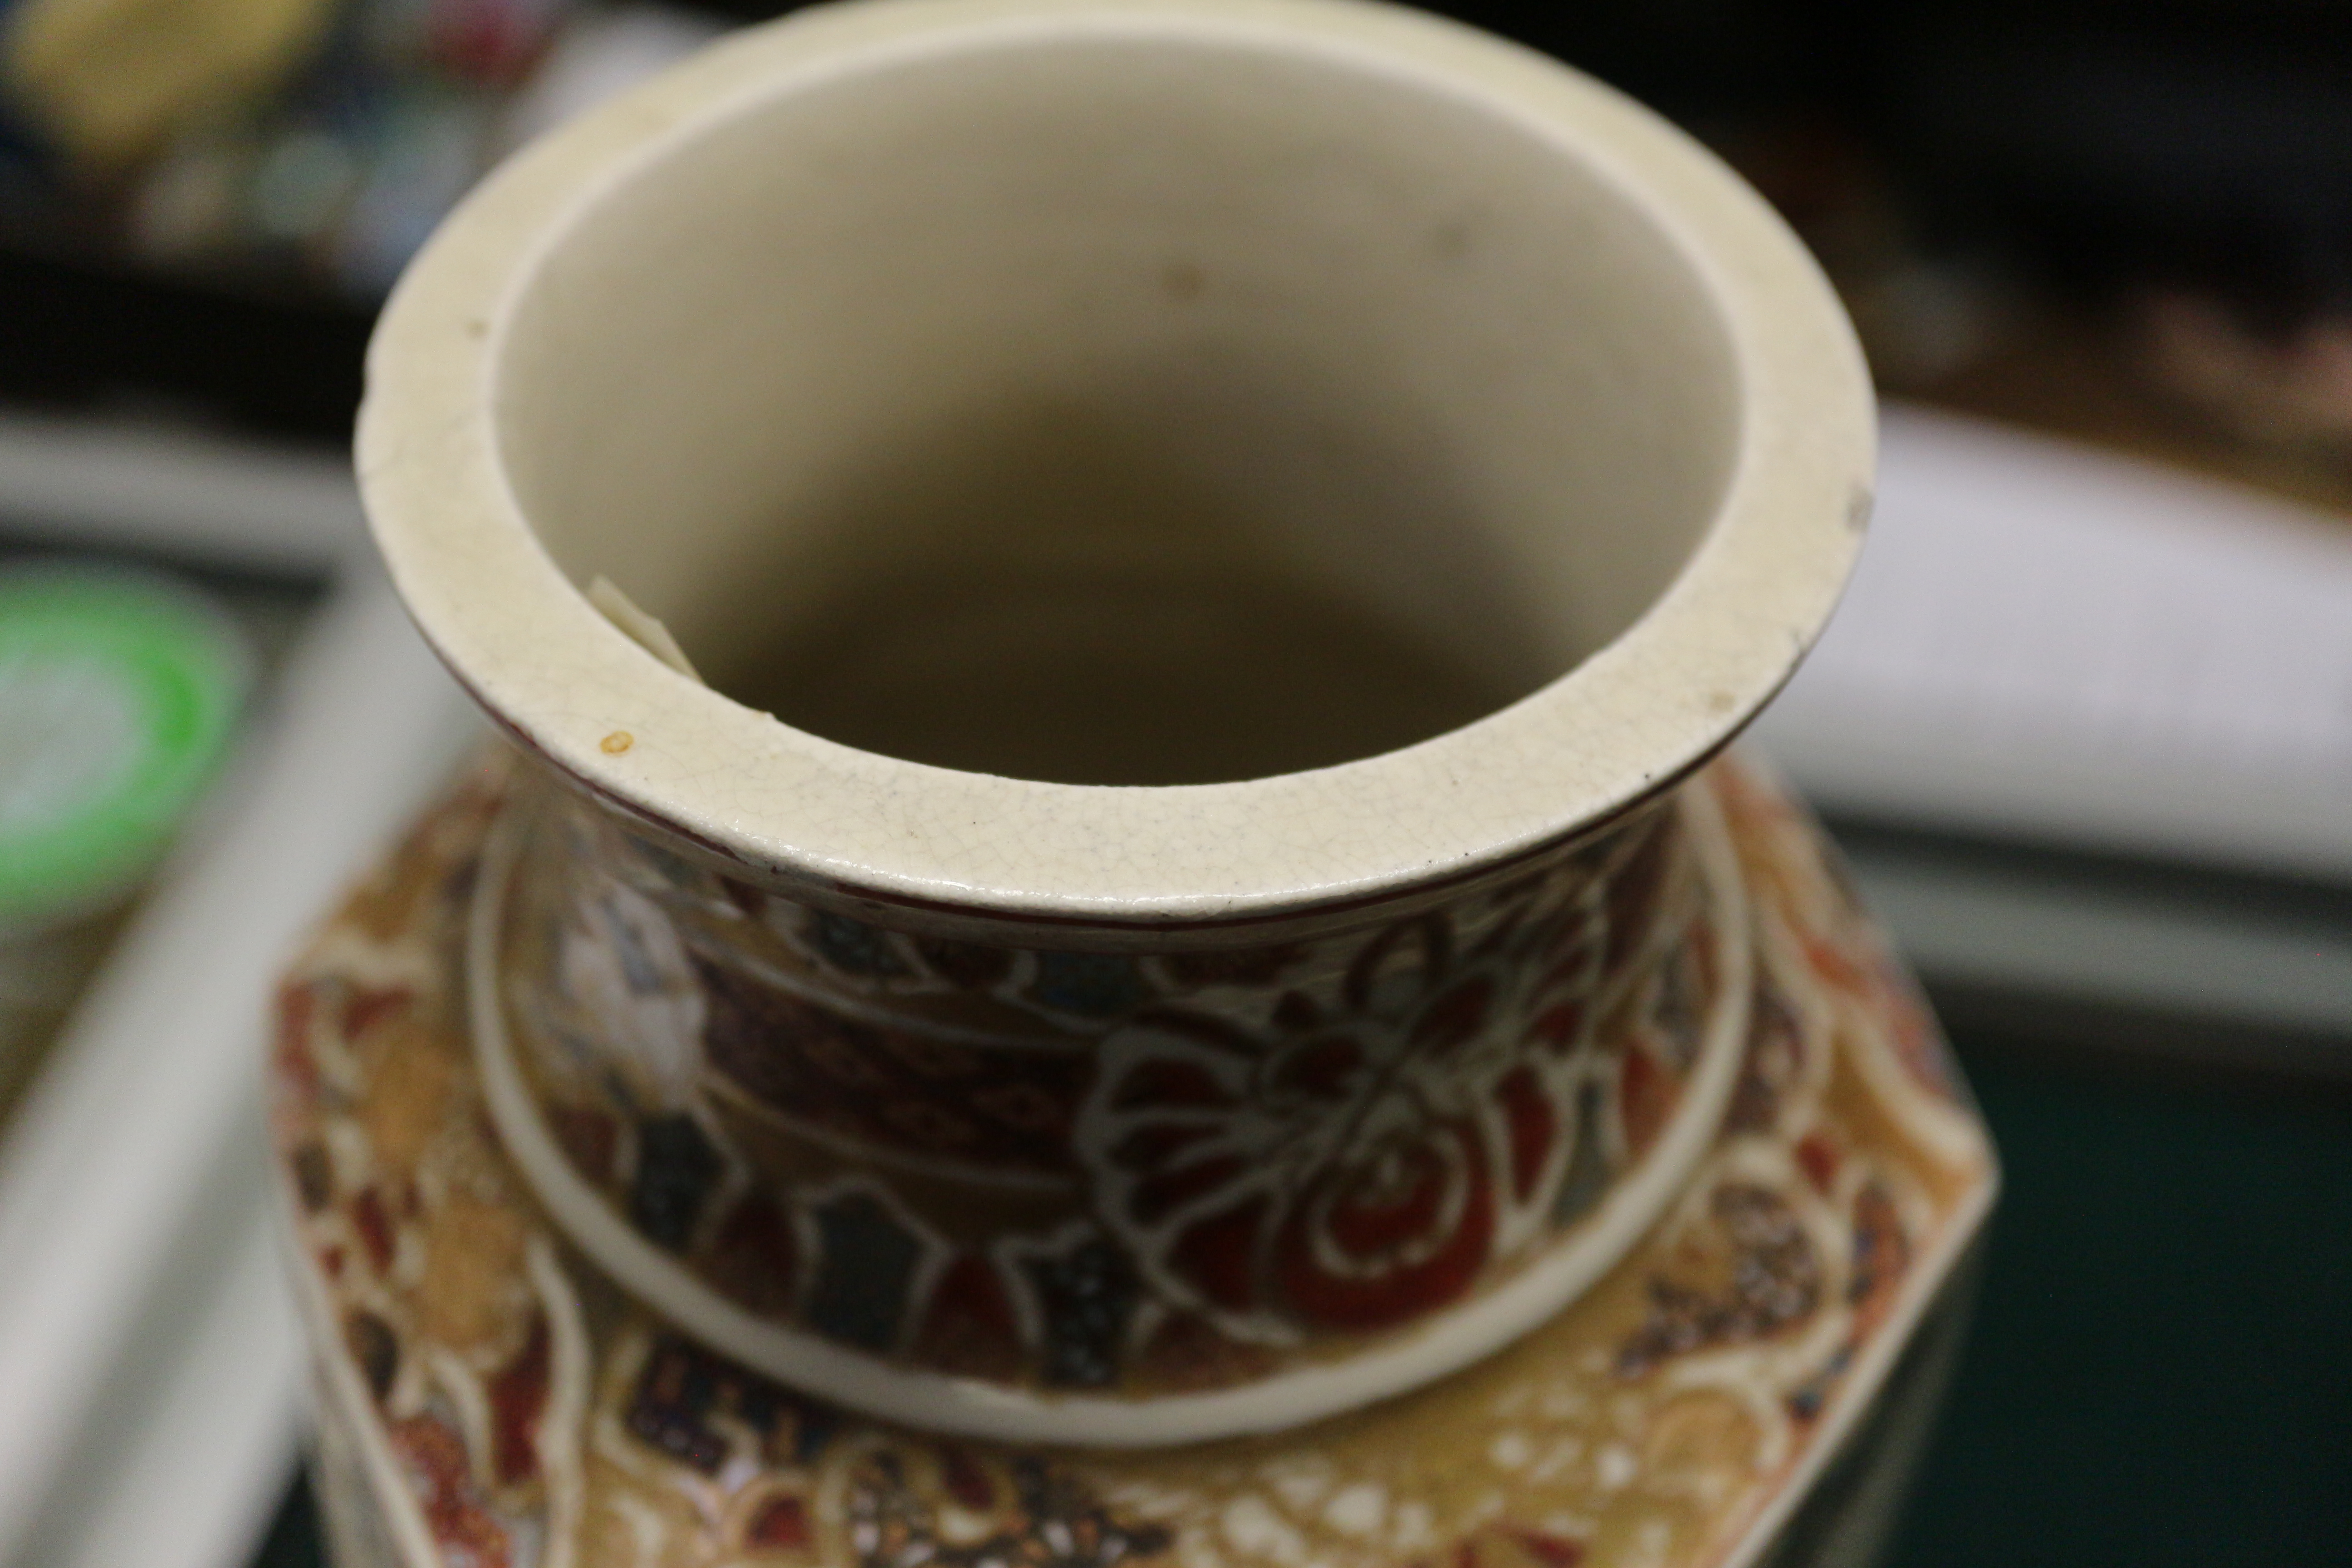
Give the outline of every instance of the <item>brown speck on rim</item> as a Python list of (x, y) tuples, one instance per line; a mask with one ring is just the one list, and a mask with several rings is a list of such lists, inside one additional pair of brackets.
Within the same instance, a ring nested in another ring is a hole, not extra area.
[(1439, 259), (1450, 262), (1461, 259), (1471, 247), (1471, 226), (1467, 221), (1454, 220), (1439, 224), (1431, 233), (1430, 243), (1432, 251)]
[(1205, 275), (1198, 265), (1189, 262), (1174, 262), (1164, 268), (1160, 279), (1163, 291), (1172, 300), (1181, 302), (1188, 302), (1200, 297), (1205, 287)]
[(486, 337), (488, 331), (488, 324), (486, 320), (473, 319), (467, 322), (467, 331), (469, 337), (478, 340)]
[(1727, 691), (1717, 690), (1709, 694), (1706, 702), (1709, 711), (1719, 714), (1729, 710), (1735, 704), (1735, 697)]
[(618, 755), (630, 750), (634, 743), (634, 737), (626, 731), (615, 731), (605, 736), (600, 743), (602, 751), (608, 754)]

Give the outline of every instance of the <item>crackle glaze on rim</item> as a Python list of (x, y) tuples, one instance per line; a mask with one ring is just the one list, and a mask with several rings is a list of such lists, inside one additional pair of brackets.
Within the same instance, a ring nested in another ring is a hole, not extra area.
[[(372, 347), (357, 452), (367, 511), (402, 595), (431, 644), (509, 733), (599, 795), (700, 845), (756, 879), (821, 899), (846, 894), (988, 916), (1071, 921), (1110, 931), (1280, 918), (1476, 874), (1587, 830), (1685, 775), (1725, 743), (1783, 683), (1826, 620), (1860, 543), (1874, 445), (1868, 379), (1846, 321), (1811, 258), (1759, 198), (1696, 143), (1626, 99), (1543, 58), (1451, 23), (1387, 6), (1320, 0), (884, 0), (812, 11), (734, 38), (562, 130), (503, 167), (445, 226), (396, 289)], [(1722, 320), (1738, 424), (1727, 483), (1695, 551), (1667, 590), (1626, 630), (1560, 678), (1487, 718), (1400, 750), (1318, 770), (1226, 784), (1136, 788), (1061, 784), (959, 772), (861, 752), (791, 728), (671, 670), (592, 609), (535, 536), (504, 470), (494, 418), (503, 336), (541, 262), (599, 200), (652, 161), (761, 104), (877, 63), (1071, 37), (1180, 41), (1268, 51), (1472, 103), (1595, 174), (1677, 250)], [(619, 730), (635, 742), (616, 754), (599, 743)]]
[(1139, 1448), (1293, 1428), (1417, 1387), (1469, 1364), (1537, 1327), (1614, 1267), (1675, 1199), (1724, 1121), (1750, 1027), (1755, 945), (1741, 869), (1721, 808), (1706, 787), (1691, 787), (1679, 796), (1720, 937), (1720, 978), (1686, 1089), (1652, 1147), (1620, 1176), (1589, 1217), (1520, 1273), (1485, 1293), (1432, 1314), (1392, 1342), (1227, 1389), (1134, 1397), (1033, 1393), (982, 1379), (900, 1364), (754, 1315), (713, 1289), (635, 1228), (566, 1159), (515, 1062), (501, 994), (499, 945), (519, 835), (511, 814), (490, 834), (471, 900), (465, 957), (466, 1012), (486, 1102), (502, 1143), (567, 1237), (633, 1295), (706, 1344), (789, 1385), (887, 1420), (956, 1435), (1005, 1441)]

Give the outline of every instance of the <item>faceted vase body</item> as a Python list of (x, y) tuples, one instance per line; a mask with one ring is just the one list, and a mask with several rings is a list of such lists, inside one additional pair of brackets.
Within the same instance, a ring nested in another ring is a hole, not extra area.
[(323, 1399), (319, 1477), (345, 1563), (1440, 1563), (1846, 1560), (1865, 1548), (1925, 1416), (1964, 1255), (1991, 1197), (1992, 1155), (1928, 1017), (1803, 817), (1725, 745), (1786, 676), (1830, 610), (1868, 510), (1869, 389), (1833, 300), (1769, 212), (1675, 132), (1564, 69), (1427, 17), (1329, 0), (891, 0), (757, 28), (529, 151), (462, 208), (402, 284), (373, 351), (360, 468), (380, 543), (421, 628), (514, 744), (458, 784), (322, 931), (283, 993), (273, 1111)]

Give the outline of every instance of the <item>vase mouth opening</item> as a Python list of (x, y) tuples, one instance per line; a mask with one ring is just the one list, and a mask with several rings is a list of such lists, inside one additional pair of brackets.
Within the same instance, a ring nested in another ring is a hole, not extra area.
[(1737, 451), (1738, 379), (1721, 320), (1690, 258), (1609, 174), (1507, 111), (1375, 61), (1244, 37), (1003, 28), (866, 57), (650, 152), (593, 193), (516, 282), (492, 357), (498, 454), (525, 518), (575, 586), (604, 575), (666, 626), (717, 690), (807, 732), (900, 760), (1050, 783), (1155, 786), (1233, 782), (1363, 760), (1476, 721), (1551, 682), (1622, 633), (1666, 590), (1712, 521)]
[[(1332, 0), (891, 0), (828, 9), (743, 35), (526, 151), (463, 206), (402, 283), (373, 347), (360, 453), (372, 521), (425, 635), (508, 729), (604, 795), (756, 873), (1005, 910), (1254, 913), (1376, 891), (1513, 856), (1592, 826), (1709, 754), (1771, 693), (1817, 632), (1849, 563), (1870, 463), (1867, 384), (1836, 306), (1794, 242), (1736, 179), (1661, 121), (1563, 68), (1446, 23)], [(668, 631), (701, 681), (677, 673), (588, 604), (600, 577)]]

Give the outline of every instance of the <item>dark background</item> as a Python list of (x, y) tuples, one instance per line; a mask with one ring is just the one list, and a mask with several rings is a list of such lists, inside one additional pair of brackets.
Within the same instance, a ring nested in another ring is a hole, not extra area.
[[(1874, 336), (1874, 284), (1911, 263), (1943, 268), (2000, 295), (2053, 306), (2095, 328), (2151, 290), (2184, 290), (2214, 304), (2260, 342), (2284, 343), (2299, 330), (2352, 310), (2352, 11), (2336, 0), (1984, 0), (1871, 5), (1831, 0), (1651, 0), (1644, 4), (1473, 4), (1433, 6), (1557, 55), (1654, 104), (1717, 147), (1767, 192), (1814, 245)], [(326, 285), (297, 257), (262, 240), (194, 266), (146, 266), (119, 241), (123, 184), (59, 173), (33, 118), (8, 119), (0, 100), (0, 398), (57, 405), (146, 394), (251, 428), (333, 441), (348, 433), (373, 298)], [(358, 69), (329, 49), (274, 112), (336, 124), (365, 118), (386, 67)], [(692, 8), (730, 22), (782, 14), (773, 0), (688, 0)], [(1899, 387), (1948, 378), (1887, 353), (1877, 369)], [(495, 91), (498, 79), (473, 68), (466, 89)]]

